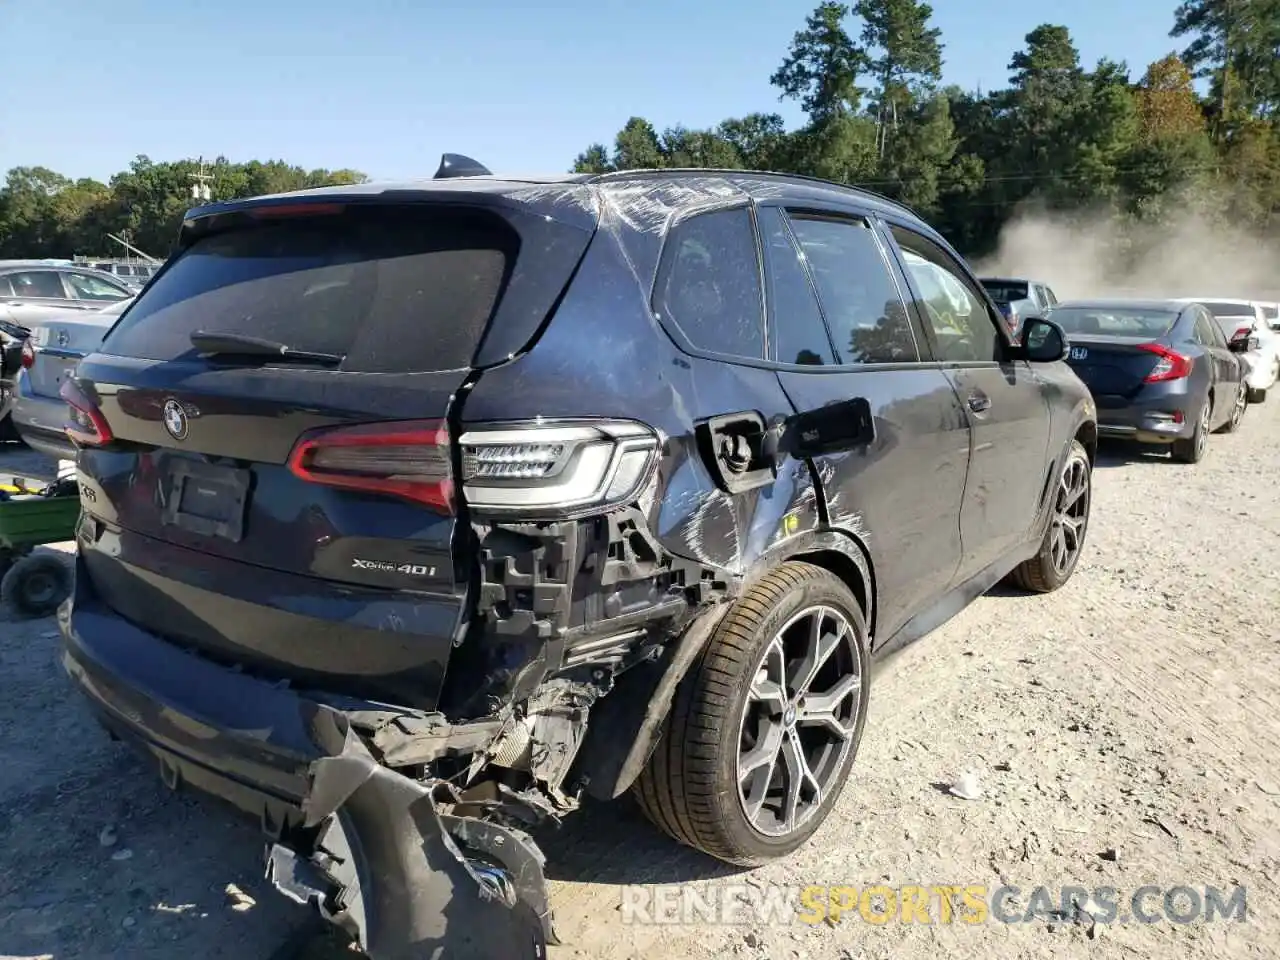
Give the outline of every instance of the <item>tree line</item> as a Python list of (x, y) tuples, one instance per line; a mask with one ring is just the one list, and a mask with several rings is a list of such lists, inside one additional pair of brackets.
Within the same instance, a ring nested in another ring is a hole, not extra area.
[(859, 0), (853, 4), (822, 2), (805, 20), (770, 79), (782, 99), (798, 100), (807, 122), (790, 131), (776, 112), (758, 112), (702, 130), (673, 126), (660, 132), (644, 116), (631, 117), (611, 145), (592, 144), (576, 158), (575, 171), (603, 171), (626, 168), (707, 167), (771, 169), (810, 175), (865, 187), (907, 203), (933, 222), (961, 251), (974, 257), (992, 250), (1007, 219), (1030, 201), (1057, 212), (1106, 213), (1147, 226), (1184, 216), (1190, 210), (1242, 230), (1280, 232), (1280, 0), (1186, 0), (1174, 9), (1171, 36), (1185, 44), (1135, 74), (1128, 64), (1104, 58), (1087, 70), (1066, 26), (1048, 23), (1034, 27), (1008, 61), (1008, 87), (984, 92), (942, 85), (944, 43), (929, 4), (915, 0)]
[[(610, 145), (592, 144), (574, 160), (574, 171), (597, 172), (629, 168), (700, 167), (767, 169), (817, 176), (872, 189), (911, 205), (972, 257), (993, 249), (1003, 225), (1029, 202), (1068, 216), (1082, 211), (1148, 227), (1183, 217), (1190, 211), (1244, 232), (1280, 236), (1280, 0), (1184, 0), (1173, 12), (1171, 36), (1183, 46), (1136, 72), (1129, 64), (1104, 58), (1087, 69), (1065, 25), (1046, 23), (1033, 28), (1010, 58), (1008, 86), (984, 92), (943, 85), (944, 38), (932, 23), (932, 7), (916, 0), (860, 0), (852, 4), (822, 1), (794, 34), (770, 80), (781, 98), (798, 101), (806, 119), (794, 130), (770, 110), (725, 120), (711, 129), (659, 128), (640, 115), (628, 120)], [(0, 191), (0, 257), (60, 257), (111, 252), (110, 233), (163, 256), (191, 199), (196, 161), (155, 162), (142, 155), (108, 182), (69, 179), (42, 167), (13, 168)], [(220, 157), (208, 171), (214, 200), (365, 180), (357, 170), (305, 170), (279, 161), (235, 163)]]

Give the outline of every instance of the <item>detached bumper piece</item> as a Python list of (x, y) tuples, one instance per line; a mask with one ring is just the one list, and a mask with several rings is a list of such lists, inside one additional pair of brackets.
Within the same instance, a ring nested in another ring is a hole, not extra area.
[(277, 889), (299, 903), (316, 905), (325, 918), (347, 931), (373, 960), (425, 960), (444, 956), (453, 960), (544, 960), (548, 943), (555, 943), (539, 849), (525, 833), (490, 821), (450, 815), (455, 797), (447, 783), (420, 783), (379, 764), (353, 730), (348, 729), (342, 753), (317, 760), (311, 765), (311, 790), (303, 805), (306, 827), (319, 829), (314, 851), (305, 859), (279, 843), (270, 848), (266, 875)]

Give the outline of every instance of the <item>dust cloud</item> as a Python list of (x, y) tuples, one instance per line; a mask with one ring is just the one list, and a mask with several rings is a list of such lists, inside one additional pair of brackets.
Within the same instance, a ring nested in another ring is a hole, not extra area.
[(1280, 300), (1280, 242), (1268, 242), (1242, 229), (1234, 230), (1206, 214), (1191, 211), (1157, 225), (1118, 218), (1113, 214), (1050, 213), (1042, 208), (1026, 208), (1015, 215), (1001, 231), (997, 252), (974, 263), (979, 276), (1023, 277), (1046, 282), (1060, 299), (1109, 296), (1166, 298), (1183, 296)]

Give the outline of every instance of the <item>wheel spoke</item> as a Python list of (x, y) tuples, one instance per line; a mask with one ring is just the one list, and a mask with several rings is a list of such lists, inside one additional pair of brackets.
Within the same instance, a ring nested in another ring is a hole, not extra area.
[[(783, 814), (784, 827), (789, 832), (795, 828), (799, 821), (801, 812), (801, 803), (814, 808), (822, 803), (822, 788), (810, 767), (799, 738), (795, 733), (791, 731), (784, 739), (782, 753), (786, 769), (787, 786)], [(811, 795), (806, 799), (803, 793), (807, 791)]]
[(765, 705), (771, 715), (781, 714), (788, 703), (784, 686), (785, 676), (785, 657), (781, 639), (776, 636), (767, 649), (762, 663), (751, 685), (750, 696), (752, 700)]
[(842, 619), (834, 632), (824, 632), (825, 610), (815, 610), (811, 617), (807, 644), (804, 656), (795, 667), (790, 678), (792, 691), (797, 694), (807, 692), (819, 670), (824, 665), (843, 638), (846, 627)]
[(841, 740), (848, 739), (852, 734), (857, 714), (856, 706), (850, 713), (847, 721), (840, 720), (837, 715), (839, 707), (851, 696), (856, 698), (861, 689), (861, 678), (853, 673), (843, 677), (827, 691), (817, 694), (809, 693), (797, 710), (797, 726), (820, 727), (830, 732)]
[(775, 763), (782, 743), (784, 728), (766, 718), (761, 718), (757, 727), (757, 737), (753, 747), (740, 755), (739, 768), (742, 780), (768, 764), (770, 774)]

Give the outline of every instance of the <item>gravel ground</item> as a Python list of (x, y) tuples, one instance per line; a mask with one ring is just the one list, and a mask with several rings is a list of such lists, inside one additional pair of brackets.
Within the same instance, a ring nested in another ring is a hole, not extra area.
[[(1096, 476), (1093, 521), (1085, 557), (1073, 581), (1047, 598), (992, 594), (882, 666), (873, 686), (871, 713), (855, 773), (835, 813), (809, 846), (784, 861), (744, 875), (663, 840), (626, 804), (586, 809), (545, 840), (561, 945), (550, 960), (600, 960), (660, 956), (702, 958), (931, 958), (944, 951), (991, 958), (1057, 956), (1071, 950), (1103, 957), (1275, 957), (1280, 935), (1278, 912), (1280, 696), (1280, 401), (1251, 409), (1239, 434), (1213, 437), (1207, 461), (1192, 468), (1122, 448), (1105, 448)], [(0, 846), (8, 860), (0, 878), (0, 956), (318, 960), (347, 955), (303, 910), (263, 887), (258, 833), (212, 804), (164, 792), (151, 768), (98, 732), (56, 665), (56, 625), (43, 621), (0, 622), (4, 698), (0, 699)], [(1013, 885), (1024, 891), (1015, 909), (1025, 909), (1034, 887), (1114, 887), (1122, 902), (1141, 885), (1247, 888), (1246, 921), (1122, 924), (1042, 915), (1031, 923), (939, 923), (939, 907), (929, 908), (934, 922), (870, 924), (853, 912), (838, 923), (771, 922), (749, 911), (743, 923), (626, 923), (623, 884), (691, 884), (703, 900), (806, 886)], [(945, 788), (966, 770), (976, 773), (982, 798), (959, 800)], [(0, 451), (0, 470), (50, 469), (28, 453)]]

